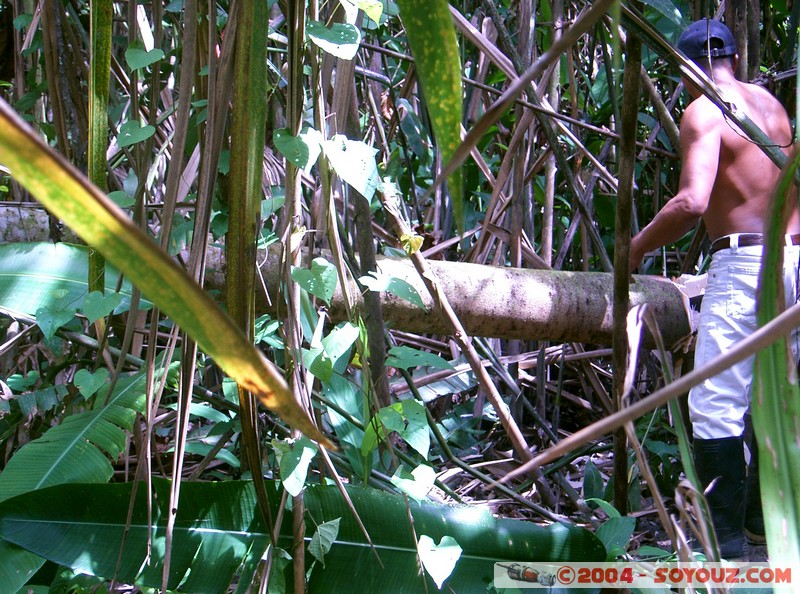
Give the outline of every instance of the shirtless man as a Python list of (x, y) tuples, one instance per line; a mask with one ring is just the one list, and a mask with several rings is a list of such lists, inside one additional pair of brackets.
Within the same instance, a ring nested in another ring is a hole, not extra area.
[[(730, 348), (756, 329), (755, 306), (766, 210), (780, 171), (757, 145), (748, 140), (714, 103), (684, 79), (692, 101), (683, 114), (680, 129), (683, 164), (678, 192), (631, 242), (631, 270), (639, 266), (646, 253), (680, 239), (702, 218), (712, 241), (712, 260), (708, 274), (708, 284), (702, 304), (695, 355), (696, 369)], [(689, 391), (689, 406), (694, 435), (693, 448), (696, 470), (704, 488), (717, 479), (706, 494), (723, 558), (736, 558), (744, 555), (745, 534), (755, 542), (765, 542), (755, 455), (751, 457), (751, 471), (747, 477), (743, 444), (753, 364), (752, 357)], [(788, 115), (777, 99), (761, 87), (737, 81), (734, 72), (738, 58), (734, 39), (729, 29), (718, 21), (703, 19), (686, 28), (677, 47), (715, 82), (725, 100), (741, 110), (779, 146), (787, 150), (792, 142), (792, 130)], [(794, 301), (796, 295), (795, 276), (800, 248), (792, 245), (800, 240), (800, 220), (795, 212), (788, 229), (784, 276), (787, 298)]]

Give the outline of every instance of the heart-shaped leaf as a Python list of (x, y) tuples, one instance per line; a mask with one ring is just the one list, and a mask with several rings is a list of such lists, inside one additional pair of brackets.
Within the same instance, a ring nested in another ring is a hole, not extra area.
[(41, 307), (35, 311), (35, 315), (37, 323), (46, 339), (52, 338), (58, 329), (69, 322), (75, 316), (77, 309), (69, 307), (57, 307)]
[(125, 58), (128, 65), (131, 70), (135, 70), (145, 68), (164, 58), (165, 54), (162, 49), (155, 48), (147, 52), (143, 47), (131, 46), (125, 51)]
[(299, 495), (304, 487), (309, 465), (318, 451), (317, 446), (304, 436), (294, 441), (289, 440), (285, 441), (273, 440), (273, 445), (278, 459), (282, 483), (287, 492), (293, 496)]
[(321, 150), (322, 135), (317, 131), (310, 128), (303, 132), (298, 136), (292, 136), (288, 129), (283, 128), (274, 131), (273, 136), (273, 142), (280, 153), (294, 165), (308, 172), (317, 161)]
[(311, 554), (325, 566), (324, 559), (325, 555), (329, 552), (338, 535), (341, 518), (336, 519), (320, 524), (311, 539), (308, 549)]
[(113, 191), (108, 194), (108, 197), (118, 206), (122, 208), (127, 208), (133, 206), (135, 203), (135, 199), (124, 191)]
[(391, 482), (401, 490), (416, 501), (420, 502), (426, 499), (428, 493), (433, 486), (436, 478), (436, 472), (432, 467), (426, 464), (419, 464), (413, 471), (409, 472), (405, 466), (401, 464), (395, 473), (391, 478)]
[(352, 141), (341, 135), (336, 135), (330, 140), (322, 143), (323, 149), (332, 167), (341, 178), (369, 200), (373, 197), (379, 182), (379, 176), (375, 158), (376, 150), (362, 141)]
[(89, 398), (107, 383), (109, 375), (108, 369), (100, 368), (93, 373), (85, 369), (82, 369), (76, 372), (73, 382), (80, 392), (85, 398)]
[(443, 536), (437, 546), (434, 542), (433, 539), (426, 535), (422, 535), (419, 540), (417, 548), (420, 559), (425, 569), (434, 581), (440, 590), (443, 583), (451, 574), (456, 564), (462, 553), (462, 549), (456, 540), (449, 536)]
[(139, 142), (146, 140), (155, 134), (155, 128), (151, 125), (142, 126), (138, 121), (128, 121), (122, 124), (117, 140), (119, 147), (125, 147), (130, 146)]
[(329, 262), (323, 258), (315, 258), (312, 262), (310, 269), (302, 268), (293, 268), (291, 272), (292, 279), (308, 292), (318, 297), (329, 304), (336, 288), (338, 282), (336, 268)]
[(99, 319), (108, 315), (121, 303), (122, 297), (119, 293), (112, 293), (105, 295), (98, 291), (92, 291), (86, 297), (82, 306), (82, 311), (86, 316), (90, 323), (92, 323)]
[(329, 28), (319, 21), (309, 21), (306, 26), (306, 31), (310, 40), (324, 51), (340, 58), (348, 60), (353, 58), (357, 52), (360, 44), (361, 36), (359, 29), (352, 24), (342, 23), (335, 23)]

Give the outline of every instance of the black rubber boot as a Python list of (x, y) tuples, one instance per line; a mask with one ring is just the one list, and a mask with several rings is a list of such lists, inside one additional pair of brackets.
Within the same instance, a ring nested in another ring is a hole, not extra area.
[(743, 557), (745, 550), (745, 539), (744, 530), (746, 475), (743, 446), (743, 437), (711, 439), (694, 438), (694, 461), (698, 477), (704, 490), (709, 506), (721, 557), (729, 560)]
[(744, 527), (746, 537), (751, 543), (762, 545), (766, 543), (766, 539), (762, 506), (761, 499), (759, 475), (758, 446), (754, 436), (750, 442), (750, 460), (748, 466), (746, 485), (746, 505)]

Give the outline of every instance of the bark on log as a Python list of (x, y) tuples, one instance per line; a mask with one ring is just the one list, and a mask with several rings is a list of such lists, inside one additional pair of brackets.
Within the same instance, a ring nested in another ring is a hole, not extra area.
[[(591, 272), (573, 272), (508, 268), (456, 262), (430, 261), (429, 264), (469, 334), (475, 336), (610, 345), (612, 332), (613, 277), (611, 273)], [(403, 280), (415, 287), (426, 305), (427, 311), (422, 310), (409, 302), (387, 293), (382, 294), (384, 320), (389, 328), (416, 333), (448, 334), (447, 324), (431, 309), (433, 303), (409, 260), (379, 257), (378, 266), (381, 272)], [(691, 333), (688, 311), (682, 294), (674, 284), (659, 277), (634, 275), (630, 290), (631, 307), (645, 303), (655, 314), (665, 343), (669, 346), (681, 340)], [(262, 293), (257, 300), (257, 308), (262, 313), (275, 314), (278, 301), (278, 254), (272, 251), (261, 269), (270, 295), (271, 307)], [(346, 319), (341, 292), (338, 288), (328, 312), (333, 320)], [(222, 262), (219, 271), (206, 277), (211, 288), (221, 288), (223, 281)], [(354, 282), (350, 294), (360, 295)], [(651, 336), (644, 342), (652, 346)]]

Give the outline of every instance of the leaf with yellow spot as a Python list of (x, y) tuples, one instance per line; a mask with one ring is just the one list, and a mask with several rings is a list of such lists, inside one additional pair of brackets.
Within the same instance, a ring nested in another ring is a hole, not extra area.
[[(445, 0), (398, 0), (401, 19), (403, 23), (432, 125), (435, 138), (443, 163), (447, 163), (461, 142), (462, 103), (461, 64), (456, 33), (450, 12), (449, 3)], [(447, 180), (457, 228), (464, 231), (464, 216), (461, 169), (457, 169)]]

